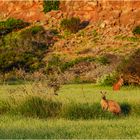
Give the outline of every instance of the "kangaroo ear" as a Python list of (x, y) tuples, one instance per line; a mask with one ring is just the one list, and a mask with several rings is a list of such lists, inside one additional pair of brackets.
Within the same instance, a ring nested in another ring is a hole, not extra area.
[(105, 91), (104, 94), (105, 95), (108, 93)]
[(102, 93), (104, 92), (100, 91), (101, 94), (104, 94)]

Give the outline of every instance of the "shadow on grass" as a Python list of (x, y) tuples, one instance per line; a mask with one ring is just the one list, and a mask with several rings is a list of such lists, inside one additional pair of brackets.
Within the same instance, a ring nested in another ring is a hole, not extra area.
[(131, 106), (127, 103), (122, 103), (121, 106), (122, 114), (126, 116), (130, 114), (131, 108)]
[[(95, 119), (117, 119), (122, 117), (120, 116), (118, 116), (111, 113), (112, 112), (104, 111), (102, 110), (100, 104), (96, 103), (92, 104), (84, 103), (86, 104), (75, 103), (71, 103), (73, 104), (68, 104), (65, 106), (63, 108), (60, 116), (67, 119), (74, 120), (80, 119), (84, 120)], [(126, 111), (125, 114), (129, 112), (127, 111)], [(123, 111), (125, 110), (124, 108)], [(123, 114), (122, 116), (124, 116)]]

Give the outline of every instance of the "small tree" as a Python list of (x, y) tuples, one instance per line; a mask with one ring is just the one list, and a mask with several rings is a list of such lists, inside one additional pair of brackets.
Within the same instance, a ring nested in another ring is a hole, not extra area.
[(80, 24), (80, 19), (76, 17), (73, 17), (69, 19), (64, 19), (60, 22), (62, 23), (60, 24), (63, 29), (68, 31), (72, 33), (74, 33), (78, 32)]

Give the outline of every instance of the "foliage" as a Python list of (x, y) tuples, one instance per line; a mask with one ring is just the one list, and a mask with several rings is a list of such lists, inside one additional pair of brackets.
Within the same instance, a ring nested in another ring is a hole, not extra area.
[(52, 117), (56, 117), (60, 111), (61, 105), (61, 103), (57, 101), (49, 100), (51, 99), (45, 100), (41, 98), (36, 96), (37, 97), (30, 97), (28, 98), (18, 107), (16, 111), (19, 111), (22, 115), (30, 117), (36, 117), (43, 118)]
[(58, 35), (59, 33), (59, 31), (57, 29), (53, 28), (49, 31), (54, 35)]
[(94, 37), (97, 37), (98, 36), (98, 32), (95, 30), (92, 31)]
[(0, 35), (4, 35), (13, 31), (14, 30), (22, 29), (23, 28), (29, 25), (30, 24), (19, 19), (9, 18), (5, 21), (1, 21), (0, 24)]
[(76, 58), (75, 60), (64, 62), (66, 61), (61, 60), (59, 56), (53, 55), (55, 56), (52, 56), (48, 62), (47, 71), (49, 70), (53, 70), (51, 68), (59, 69), (59, 71), (63, 72), (77, 64), (81, 62), (91, 62), (95, 61), (95, 58), (91, 57), (84, 57)]
[(80, 19), (77, 17), (73, 17), (68, 19), (67, 18), (62, 20), (60, 26), (61, 24), (61, 27), (65, 30), (70, 31), (68, 32), (74, 33), (78, 32), (80, 24)]
[(113, 73), (111, 74), (103, 75), (102, 77), (98, 78), (96, 83), (99, 85), (108, 86), (112, 86), (117, 80), (117, 74)]
[(74, 103), (73, 101), (73, 103), (66, 105), (67, 106), (63, 109), (62, 116), (62, 117), (66, 117), (65, 118), (74, 120), (77, 119), (91, 119), (95, 118), (94, 119), (98, 118), (98, 119), (103, 117), (108, 118), (112, 117), (112, 114), (111, 114), (107, 112), (102, 112), (101, 108), (99, 104), (93, 104), (83, 103), (85, 104), (78, 103)]
[(50, 36), (49, 33), (47, 34), (43, 27), (37, 26), (35, 26), (22, 31), (18, 33), (15, 32), (4, 37), (3, 38), (3, 42), (1, 46), (0, 47), (0, 54), (1, 52), (0, 59), (0, 68), (1, 66), (0, 72), (5, 73), (11, 71), (15, 69), (22, 69), (26, 71), (27, 72), (33, 72), (40, 69), (44, 67), (45, 63), (43, 60), (45, 54), (49, 46), (50, 46), (54, 43), (53, 38), (53, 36)]
[(96, 61), (99, 62), (99, 63), (104, 65), (109, 64), (109, 60), (108, 59), (106, 56), (103, 56), (96, 58)]
[(11, 107), (8, 101), (2, 100), (0, 100), (0, 115), (4, 114), (10, 111)]
[(44, 28), (41, 26), (34, 26), (30, 28), (29, 28), (26, 30), (25, 31), (32, 34), (33, 35), (38, 33), (39, 32), (44, 31)]
[(77, 58), (74, 60), (66, 62), (61, 65), (61, 70), (64, 71), (68, 69), (81, 62), (91, 62), (95, 61), (95, 58), (91, 57), (79, 57), (81, 58)]
[(43, 5), (43, 12), (46, 13), (51, 11), (52, 10), (59, 10), (59, 4), (60, 4), (59, 0), (44, 0)]
[(137, 34), (140, 35), (140, 25), (138, 26), (137, 26), (133, 29), (132, 33), (133, 31), (133, 34)]
[(139, 65), (140, 59), (140, 49), (138, 49), (133, 52), (130, 53), (132, 54), (128, 56), (124, 58), (124, 59), (120, 65), (119, 64), (118, 70), (117, 68), (118, 73), (123, 73), (123, 77), (125, 82), (125, 84), (129, 84), (140, 85), (140, 72), (139, 74), (140, 68), (140, 63)]

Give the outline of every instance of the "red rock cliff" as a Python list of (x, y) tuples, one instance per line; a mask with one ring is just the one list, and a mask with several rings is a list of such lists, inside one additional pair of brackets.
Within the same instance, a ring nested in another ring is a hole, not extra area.
[(45, 21), (50, 20), (48, 19), (52, 17), (56, 18), (60, 18), (63, 16), (78, 16), (83, 20), (90, 20), (91, 22), (98, 21), (100, 22), (105, 21), (107, 25), (108, 23), (114, 25), (122, 25), (133, 26), (139, 24), (140, 24), (140, 1), (134, 0), (119, 0), (121, 1), (115, 0), (96, 0), (90, 1), (86, 0), (78, 1), (71, 0), (67, 1), (61, 1), (60, 8), (60, 10), (55, 12), (50, 12), (46, 14), (43, 13), (43, 1), (41, 0), (18, 1), (6, 1), (4, 0), (0, 2), (0, 18), (3, 19), (8, 17), (12, 17), (24, 19), (24, 20), (32, 22), (38, 20)]

